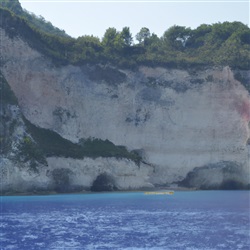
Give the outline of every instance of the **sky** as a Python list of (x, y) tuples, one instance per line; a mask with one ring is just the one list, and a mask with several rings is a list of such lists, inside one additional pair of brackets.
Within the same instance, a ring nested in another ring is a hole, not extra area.
[(91, 0), (19, 0), (23, 8), (39, 16), (43, 16), (46, 20), (51, 22), (55, 26), (63, 30), (72, 37), (77, 37), (85, 35), (93, 35), (102, 38), (105, 32), (109, 27), (113, 27), (120, 31), (126, 26), (130, 28), (130, 31), (134, 37), (139, 32), (142, 27), (147, 27), (151, 32), (156, 34), (160, 37), (170, 27), (174, 25), (189, 27), (193, 29), (202, 24), (210, 24), (227, 21), (239, 21), (249, 26), (250, 21), (249, 18), (249, 0), (172, 0)]

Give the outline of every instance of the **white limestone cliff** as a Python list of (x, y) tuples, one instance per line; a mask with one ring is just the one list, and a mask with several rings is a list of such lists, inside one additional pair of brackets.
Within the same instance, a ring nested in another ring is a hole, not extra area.
[[(159, 67), (153, 68), (142, 66), (136, 71), (117, 69), (109, 65), (104, 66), (100, 65), (92, 66), (84, 65), (80, 67), (70, 65), (57, 67), (48, 59), (28, 46), (26, 42), (18, 38), (11, 39), (5, 34), (4, 30), (0, 30), (1, 57), (2, 63), (0, 69), (17, 97), (22, 112), (29, 121), (37, 126), (55, 131), (63, 137), (73, 142), (77, 142), (82, 138), (94, 138), (107, 139), (117, 145), (124, 145), (130, 150), (138, 150), (143, 155), (143, 160), (154, 167), (154, 171), (146, 169), (138, 171), (135, 178), (126, 179), (127, 184), (117, 179), (120, 186), (124, 188), (144, 186), (148, 183), (163, 185), (181, 181), (194, 169), (222, 162), (231, 162), (239, 166), (241, 175), (245, 176), (243, 183), (249, 185), (249, 149), (247, 143), (249, 137), (250, 105), (249, 93), (241, 83), (235, 79), (232, 70), (228, 67), (182, 70)], [(123, 161), (116, 160), (116, 164), (110, 164), (111, 159), (87, 159), (91, 162), (89, 172), (85, 168), (86, 161), (57, 158), (49, 158), (48, 162), (51, 167), (59, 166), (70, 169), (83, 168), (86, 181), (89, 185), (98, 171), (102, 168), (119, 176), (119, 171), (127, 167), (128, 175), (135, 171), (135, 166), (130, 169), (128, 164)], [(108, 76), (103, 76), (100, 71), (107, 72)], [(250, 78), (250, 72), (245, 72)]]

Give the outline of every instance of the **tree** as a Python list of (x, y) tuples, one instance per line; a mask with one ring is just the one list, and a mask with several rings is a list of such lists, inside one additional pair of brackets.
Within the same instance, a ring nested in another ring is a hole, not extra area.
[(148, 28), (144, 27), (142, 28), (141, 28), (140, 32), (136, 34), (136, 40), (138, 40), (139, 44), (143, 44), (143, 45), (145, 44), (145, 40), (147, 40), (150, 36), (150, 30)]
[(122, 33), (121, 31), (120, 35), (123, 41), (125, 46), (131, 46), (131, 45), (133, 41), (132, 34), (131, 35), (129, 27), (125, 27), (122, 29)]
[(98, 57), (101, 51), (102, 51), (102, 47), (100, 41), (98, 37), (91, 36), (85, 35), (87, 36), (82, 36), (77, 38), (73, 47), (74, 53), (75, 59), (74, 57), (74, 62), (76, 62), (86, 60), (95, 61)]
[(217, 51), (215, 59), (217, 60), (216, 62), (220, 64), (226, 64), (234, 68), (249, 68), (250, 62), (250, 32), (249, 28), (240, 24), (231, 31), (230, 36), (222, 43)]
[(123, 46), (123, 41), (121, 36), (119, 32), (114, 28), (108, 28), (106, 31), (102, 40), (102, 44), (104, 48), (105, 53), (114, 53), (120, 50)]
[(146, 39), (145, 44), (147, 47), (147, 49), (151, 49), (150, 48), (156, 51), (160, 48), (161, 42), (160, 38), (154, 33), (152, 33), (152, 35), (148, 38)]
[(202, 24), (194, 30), (193, 29), (190, 33), (190, 36), (187, 41), (186, 43), (186, 47), (193, 48), (197, 48), (203, 46), (205, 42), (206, 38), (212, 30), (212, 25)]
[(171, 27), (164, 33), (163, 38), (163, 40), (172, 48), (174, 49), (181, 50), (185, 47), (187, 42), (189, 38), (191, 33), (191, 29), (184, 26), (179, 26), (175, 25)]

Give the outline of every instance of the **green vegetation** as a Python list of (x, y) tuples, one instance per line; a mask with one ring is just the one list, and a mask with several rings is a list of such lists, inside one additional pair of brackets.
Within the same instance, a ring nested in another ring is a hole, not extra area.
[(85, 141), (83, 141), (79, 144), (82, 146), (84, 155), (94, 158), (101, 156), (104, 157), (108, 157), (125, 158), (130, 159), (137, 163), (138, 164), (140, 163), (141, 157), (135, 152), (130, 152), (123, 146), (118, 146), (107, 140), (104, 141), (100, 139), (88, 139)]
[[(95, 139), (80, 140), (78, 144), (73, 143), (70, 141), (61, 137), (60, 135), (50, 130), (37, 127), (24, 118), (27, 127), (32, 136), (45, 156), (54, 156), (69, 157), (77, 159), (81, 159), (85, 157), (95, 158), (100, 157), (108, 157), (125, 158), (133, 160), (135, 163), (139, 164), (142, 158), (135, 152), (130, 152), (123, 146), (116, 146), (111, 142), (107, 140)], [(25, 143), (25, 146), (29, 146), (29, 144)], [(29, 151), (29, 147), (25, 150), (25, 151)]]
[(124, 27), (122, 31), (118, 31), (114, 28), (108, 28), (101, 40), (97, 37), (91, 36), (82, 36), (76, 39), (67, 36), (63, 33), (57, 32), (57, 28), (47, 22), (42, 17), (38, 18), (33, 15), (21, 10), (17, 0), (13, 1), (8, 0), (0, 3), (4, 8), (0, 9), (1, 21), (0, 26), (4, 28), (10, 37), (20, 36), (24, 39), (34, 48), (53, 60), (56, 65), (72, 64), (76, 65), (101, 63), (106, 65), (107, 63), (127, 68), (135, 68), (140, 65), (159, 66), (165, 66), (175, 68), (183, 68), (213, 66), (229, 66), (234, 69), (250, 69), (250, 30), (248, 26), (238, 22), (227, 22), (210, 25), (203, 24), (193, 30), (183, 26), (174, 26), (165, 31), (162, 37), (150, 32), (149, 28), (143, 27), (136, 35), (136, 39), (139, 43), (133, 43), (132, 35), (128, 27)]

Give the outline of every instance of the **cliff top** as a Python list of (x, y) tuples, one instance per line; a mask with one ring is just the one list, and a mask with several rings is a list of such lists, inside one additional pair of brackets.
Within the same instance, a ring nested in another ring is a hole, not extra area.
[(232, 22), (216, 23), (212, 25), (203, 24), (193, 30), (182, 26), (174, 26), (165, 31), (162, 38), (151, 32), (144, 26), (136, 36), (138, 43), (133, 43), (133, 39), (128, 26), (119, 31), (114, 28), (108, 28), (105, 33), (102, 39), (87, 35), (79, 37), (75, 39), (69, 36), (42, 18), (23, 10), (19, 2), (17, 1), (4, 1), (0, 2), (0, 14), (2, 17), (0, 27), (4, 28), (8, 35), (13, 38), (17, 36), (28, 42), (32, 47), (53, 60), (56, 64), (61, 65), (69, 64), (80, 65), (88, 63), (116, 64), (120, 67), (131, 68), (136, 68), (140, 65), (157, 66), (165, 66), (173, 68), (182, 68), (212, 66), (228, 66), (239, 69), (250, 69), (250, 30), (248, 26), (238, 22)]

